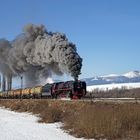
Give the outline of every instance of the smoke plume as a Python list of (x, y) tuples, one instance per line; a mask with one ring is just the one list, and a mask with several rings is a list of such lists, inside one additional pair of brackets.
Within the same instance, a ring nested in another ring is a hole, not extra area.
[(73, 43), (69, 42), (65, 35), (61, 33), (55, 32), (57, 33), (48, 32), (45, 27), (45, 26), (42, 25), (38, 26), (31, 24), (29, 24), (24, 27), (23, 32), (12, 41), (10, 43), (8, 40), (4, 39), (0, 39), (0, 69), (1, 73), (3, 73), (7, 75), (12, 74), (13, 76), (24, 75), (29, 83), (30, 80), (33, 84), (37, 84), (39, 80), (43, 79), (47, 79), (49, 76), (50, 78), (52, 74), (62, 75), (60, 74), (66, 73), (71, 75), (74, 79), (78, 79), (78, 75), (80, 74), (82, 65), (82, 59), (78, 54), (76, 48), (76, 47)]

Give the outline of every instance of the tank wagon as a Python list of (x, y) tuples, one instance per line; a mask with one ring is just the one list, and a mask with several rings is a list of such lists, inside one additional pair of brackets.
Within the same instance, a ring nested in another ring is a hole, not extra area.
[(67, 98), (76, 99), (80, 99), (86, 95), (86, 83), (83, 81), (68, 81), (64, 82), (60, 82), (49, 84), (47, 84), (43, 86), (29, 87), (31, 88), (17, 89), (13, 90), (4, 92), (0, 92), (0, 98), (9, 98), (7, 99), (22, 98), (53, 98), (57, 99), (58, 98)]

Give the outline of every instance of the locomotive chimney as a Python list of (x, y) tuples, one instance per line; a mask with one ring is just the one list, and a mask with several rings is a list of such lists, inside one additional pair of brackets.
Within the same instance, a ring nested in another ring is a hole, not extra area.
[(74, 81), (77, 82), (78, 81), (78, 77), (74, 77)]

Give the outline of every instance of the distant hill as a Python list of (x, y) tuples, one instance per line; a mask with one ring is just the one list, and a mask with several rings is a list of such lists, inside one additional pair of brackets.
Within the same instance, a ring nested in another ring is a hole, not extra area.
[(133, 83), (140, 82), (140, 71), (133, 71), (120, 75), (112, 74), (104, 76), (95, 76), (95, 77), (80, 79), (85, 81), (86, 81), (86, 82), (88, 86), (95, 85), (111, 84), (114, 83), (114, 84), (117, 83)]

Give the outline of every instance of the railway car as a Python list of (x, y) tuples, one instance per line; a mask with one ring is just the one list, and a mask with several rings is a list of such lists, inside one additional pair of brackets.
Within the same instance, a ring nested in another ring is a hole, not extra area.
[(30, 98), (31, 94), (30, 92), (30, 88), (26, 88), (22, 90), (22, 98)]
[(33, 87), (31, 88), (30, 89), (30, 97), (34, 95), (34, 92), (35, 88)]
[(2, 98), (2, 92), (0, 92), (0, 98)]
[(13, 98), (14, 94), (14, 91), (12, 90), (10, 91), (8, 91), (7, 98)]
[[(15, 89), (17, 90), (13, 90), (13, 97), (16, 98), (21, 98), (22, 94), (22, 89)], [(8, 96), (9, 96), (9, 95), (8, 94)]]
[(0, 93), (0, 97), (5, 99), (6, 97), (7, 99), (7, 91), (2, 92)]
[(42, 86), (38, 86), (34, 88), (34, 93), (32, 94), (33, 98), (41, 98), (42, 88)]

